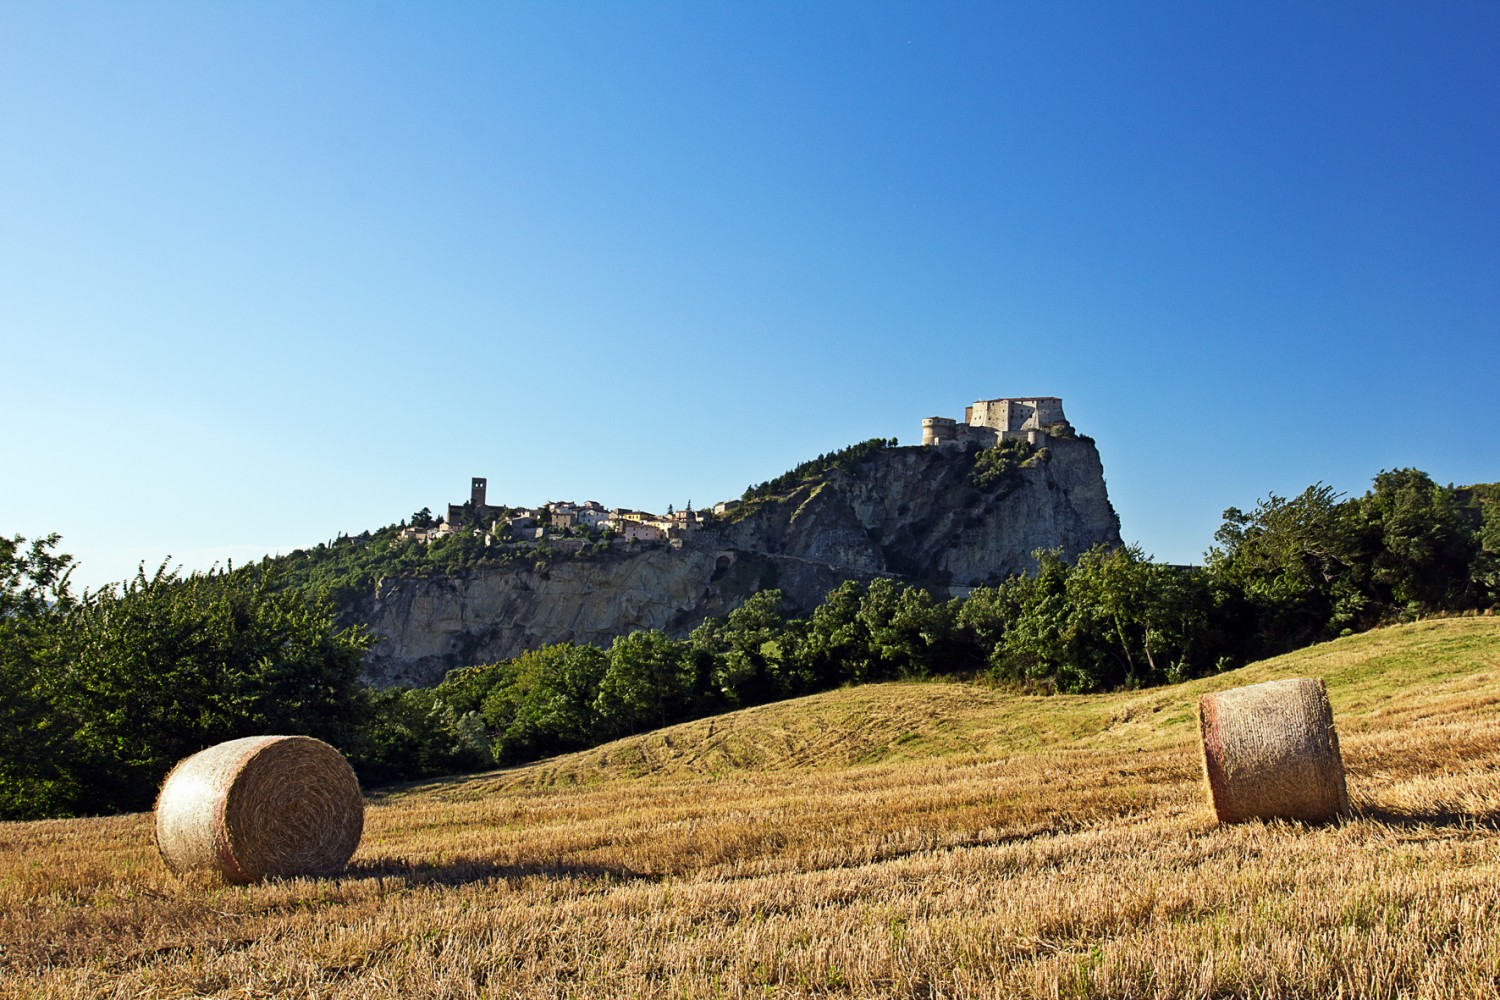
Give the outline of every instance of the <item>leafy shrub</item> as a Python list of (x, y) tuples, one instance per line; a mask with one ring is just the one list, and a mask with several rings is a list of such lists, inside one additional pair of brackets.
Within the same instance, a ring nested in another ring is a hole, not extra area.
[(1015, 473), (1037, 454), (1037, 450), (1027, 440), (1016, 438), (1001, 439), (992, 447), (981, 450), (978, 454), (969, 477), (970, 483), (980, 489), (991, 490), (1003, 485), (1013, 485)]

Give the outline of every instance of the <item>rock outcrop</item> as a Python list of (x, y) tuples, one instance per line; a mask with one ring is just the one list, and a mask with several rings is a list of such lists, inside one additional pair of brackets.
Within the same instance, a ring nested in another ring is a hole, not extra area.
[(607, 645), (614, 636), (645, 627), (683, 635), (707, 617), (724, 614), (758, 590), (778, 586), (796, 611), (808, 611), (843, 580), (892, 576), (926, 586), (944, 595), (1034, 567), (1033, 550), (1059, 547), (1068, 558), (1098, 544), (1120, 545), (1119, 522), (1106, 494), (1101, 461), (1091, 440), (1067, 436), (985, 478), (976, 472), (979, 449), (906, 447), (880, 449), (809, 479), (783, 495), (750, 503), (718, 526), (691, 534), (681, 548), (616, 544), (604, 555), (473, 570), (463, 576), (385, 580), (345, 616), (366, 623), (377, 640), (366, 660), (366, 678), (379, 685), (436, 683), (451, 668), (506, 658), (547, 643), (570, 641)]
[(377, 641), (365, 660), (365, 679), (380, 685), (434, 683), (454, 667), (503, 659), (546, 644), (570, 641), (608, 645), (614, 636), (638, 629), (659, 628), (680, 635), (709, 616), (725, 614), (750, 594), (775, 583), (772, 562), (749, 553), (720, 553), (699, 547), (672, 549), (665, 546), (623, 547), (594, 558), (539, 561), (533, 565), (500, 567), (457, 576), (381, 580), (371, 601), (354, 609), (353, 618), (366, 621)]
[(803, 559), (833, 568), (840, 579), (895, 575), (936, 588), (987, 584), (1035, 566), (1032, 554), (1038, 548), (1060, 548), (1069, 558), (1096, 544), (1120, 545), (1118, 519), (1108, 499), (1097, 449), (1089, 439), (1065, 437), (1052, 440), (1018, 467), (995, 475), (995, 482), (983, 487), (974, 482), (979, 449), (892, 448), (873, 452), (851, 469), (836, 468), (774, 502), (761, 504), (722, 532), (729, 547)]

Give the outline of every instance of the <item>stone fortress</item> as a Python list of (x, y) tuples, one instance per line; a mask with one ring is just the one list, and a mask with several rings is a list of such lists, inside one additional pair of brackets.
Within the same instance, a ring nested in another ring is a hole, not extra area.
[(964, 421), (960, 423), (952, 418), (935, 416), (922, 419), (922, 445), (939, 447), (948, 446), (966, 447), (972, 443), (989, 448), (1003, 440), (1024, 440), (1033, 445), (1041, 444), (1048, 437), (1071, 434), (1072, 428), (1065, 418), (1060, 398), (1055, 397), (981, 399), (965, 408)]

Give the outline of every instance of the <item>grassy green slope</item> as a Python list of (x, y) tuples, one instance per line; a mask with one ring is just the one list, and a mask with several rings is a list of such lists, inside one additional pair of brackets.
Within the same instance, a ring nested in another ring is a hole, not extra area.
[(1402, 726), (1456, 723), (1500, 706), (1500, 617), (1472, 617), (1434, 620), (1356, 635), (1185, 684), (1101, 695), (1028, 696), (977, 684), (943, 682), (889, 683), (844, 689), (682, 724), (521, 768), (455, 781), (489, 790), (597, 782), (644, 775), (712, 778), (740, 770), (769, 771), (901, 763), (937, 758), (990, 759), (1034, 751), (1080, 749), (1126, 753), (1141, 750), (1177, 749), (1189, 757), (1196, 753), (1196, 702), (1202, 693), (1279, 678), (1317, 676), (1326, 679), (1338, 729), (1347, 735)]

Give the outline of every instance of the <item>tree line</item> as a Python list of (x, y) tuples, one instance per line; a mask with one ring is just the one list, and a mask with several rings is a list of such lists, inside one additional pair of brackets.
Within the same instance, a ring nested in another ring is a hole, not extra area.
[[(944, 675), (983, 677), (1035, 691), (1087, 692), (1181, 681), (1378, 625), (1435, 613), (1486, 610), (1500, 602), (1500, 491), (1481, 489), (1462, 494), (1413, 469), (1381, 473), (1366, 496), (1347, 501), (1320, 483), (1291, 499), (1271, 495), (1250, 511), (1228, 510), (1203, 567), (1180, 567), (1151, 562), (1136, 547), (1096, 547), (1069, 563), (1056, 552), (1037, 552), (1037, 570), (947, 601), (891, 579), (843, 583), (806, 617), (786, 616), (778, 591), (762, 591), (722, 619), (710, 619), (682, 640), (649, 630), (618, 638), (608, 649), (570, 644), (550, 646), (507, 661), (452, 672), (437, 688), (407, 695), (442, 708), (489, 742), (490, 762), (510, 764), (584, 747), (681, 720), (849, 684)], [(480, 743), (461, 751), (483, 759)], [(448, 745), (460, 745), (456, 727)]]
[(1153, 563), (1136, 548), (1095, 548), (1068, 562), (1057, 552), (1037, 552), (1037, 570), (948, 600), (891, 579), (844, 583), (807, 615), (790, 615), (778, 590), (762, 591), (722, 618), (711, 618), (681, 639), (650, 629), (619, 637), (607, 648), (564, 642), (500, 662), (455, 670), (434, 689), (371, 690), (358, 683), (359, 662), (369, 640), (359, 628), (340, 628), (327, 598), (282, 585), (266, 565), (182, 577), (165, 571), (75, 599), (66, 584), (70, 558), (55, 552), (56, 539), (0, 539), (0, 817), (23, 818), (148, 808), (157, 785), (174, 760), (214, 742), (252, 733), (300, 731), (343, 748), (366, 783), (377, 784), (527, 761), (701, 716), (849, 684), (944, 675), (987, 678), (1033, 691), (1085, 692), (1181, 681), (1380, 624), (1424, 615), (1492, 609), (1500, 599), (1500, 487), (1444, 488), (1417, 470), (1381, 472), (1366, 495), (1348, 500), (1320, 483), (1291, 498), (1270, 495), (1248, 511), (1228, 509), (1202, 567)]
[(331, 605), (277, 586), (271, 576), (251, 567), (182, 577), (164, 567), (118, 586), (75, 597), (68, 584), (73, 558), (56, 551), (57, 535), (31, 541), (0, 537), (0, 818), (21, 819), (149, 809), (166, 771), (180, 758), (221, 740), (266, 733), (303, 733), (340, 746), (358, 746), (368, 719), (368, 697), (358, 680), (367, 639), (359, 628), (336, 628)]

